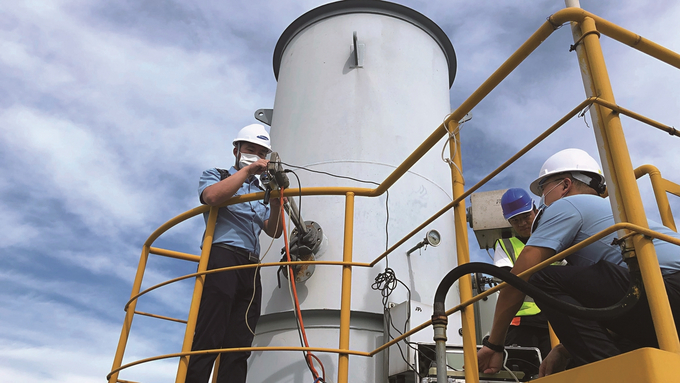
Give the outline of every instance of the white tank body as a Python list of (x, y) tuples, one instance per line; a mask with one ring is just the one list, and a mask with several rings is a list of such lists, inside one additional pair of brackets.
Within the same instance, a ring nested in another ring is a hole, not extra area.
[[(273, 148), (287, 164), (368, 181), (381, 182), (441, 123), (450, 111), (449, 89), (455, 73), (455, 56), (450, 41), (432, 21), (409, 8), (386, 2), (341, 1), (317, 8), (300, 17), (281, 36), (274, 56), (274, 69), (278, 81), (271, 130)], [(440, 158), (444, 139), (393, 186), (389, 193), (389, 242), (390, 246), (451, 201), (451, 180), (449, 166)], [(389, 266), (410, 290), (413, 301), (432, 305), (436, 288), (442, 277), (456, 265), (453, 213), (448, 212), (389, 256)], [(312, 277), (296, 286), (311, 347), (337, 348), (342, 271), (341, 267), (317, 265)], [(370, 351), (384, 343), (382, 293), (371, 288), (376, 276), (386, 268), (383, 261), (371, 269), (358, 267), (352, 268), (352, 280), (350, 349)], [(277, 268), (262, 268), (262, 316), (256, 332), (254, 346), (300, 345), (291, 310), (293, 306), (284, 279), (281, 288), (277, 287)], [(371, 262), (386, 249), (386, 194), (376, 198), (355, 197), (353, 262)], [(329, 241), (321, 260), (342, 261), (343, 250), (345, 198), (341, 196), (308, 196), (302, 198), (301, 211), (304, 220), (318, 222)], [(310, 377), (300, 352), (265, 352), (256, 354), (250, 359), (249, 382), (297, 382)], [(350, 382), (386, 381), (387, 366), (383, 365), (383, 354), (373, 358), (350, 356)], [(334, 186), (355, 186), (372, 188), (376, 186), (284, 166), (296, 171), (303, 187)], [(407, 257), (406, 252), (423, 239), (430, 228), (441, 232), (441, 246), (417, 250)], [(337, 354), (317, 354), (325, 364), (327, 381), (337, 379)], [(457, 314), (449, 318), (449, 343), (460, 344), (460, 320)], [(408, 300), (407, 290), (400, 283), (388, 302), (398, 304)], [(281, 239), (274, 242), (264, 262), (278, 261), (283, 243)], [(457, 290), (449, 294), (448, 308), (458, 303)], [(357, 67), (353, 50), (355, 33), (361, 67)], [(260, 241), (264, 252), (271, 240), (263, 235)], [(295, 177), (290, 173), (291, 187), (298, 187)], [(425, 339), (431, 339), (431, 329), (427, 329)]]

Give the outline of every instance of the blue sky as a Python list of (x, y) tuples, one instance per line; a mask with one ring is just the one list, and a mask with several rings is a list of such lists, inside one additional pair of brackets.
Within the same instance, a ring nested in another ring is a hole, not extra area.
[[(0, 13), (0, 316), (0, 375), (2, 382), (103, 382), (112, 362), (142, 243), (151, 232), (170, 218), (197, 205), (196, 183), (203, 168), (228, 166), (233, 162), (230, 140), (241, 127), (253, 122), (254, 110), (273, 107), (276, 85), (271, 64), (274, 45), (283, 31), (296, 17), (326, 1), (113, 1), (58, 0), (5, 2)], [(473, 119), (462, 128), (464, 174), (469, 188), (585, 98), (575, 55), (568, 51), (571, 35), (568, 26), (557, 31), (541, 48), (473, 111)], [(459, 105), (550, 15), (563, 7), (562, 1), (408, 1), (399, 1), (429, 17), (445, 30), (456, 50), (459, 69), (450, 95), (453, 109)], [(679, 126), (680, 72), (603, 36), (602, 43), (617, 103), (666, 124)], [(680, 51), (677, 22), (680, 17), (680, 3), (668, 0), (653, 2), (583, 0), (583, 8), (676, 51)], [(573, 121), (482, 190), (527, 186), (550, 153), (569, 147), (579, 147), (598, 157), (589, 116)], [(651, 162), (670, 178), (679, 172), (676, 139), (624, 117), (623, 122), (634, 167)], [(126, 360), (177, 351), (182, 338), (182, 326), (137, 317)], [(189, 301), (189, 284), (178, 284), (140, 302), (146, 311), (184, 318)], [(203, 222), (192, 220), (177, 227), (157, 245), (197, 254)], [(194, 270), (196, 265), (152, 257), (146, 274), (145, 287)], [(137, 370), (136, 379), (150, 383), (173, 380), (176, 363), (173, 359)], [(657, 217), (647, 180), (640, 182), (649, 217)], [(489, 259), (484, 252), (473, 249), (473, 260)]]

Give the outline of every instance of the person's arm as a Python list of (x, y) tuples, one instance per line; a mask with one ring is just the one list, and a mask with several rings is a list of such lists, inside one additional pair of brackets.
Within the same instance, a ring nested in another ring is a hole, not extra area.
[[(286, 218), (281, 212), (281, 206), (279, 198), (271, 198), (270, 201), (270, 215), (268, 219), (264, 223), (264, 228), (265, 233), (271, 237), (275, 238), (279, 238), (283, 231), (283, 225), (282, 220)], [(285, 202), (285, 196), (284, 199)]]
[[(492, 327), (488, 341), (493, 344), (500, 345), (504, 345), (507, 330), (512, 320), (524, 301), (525, 294), (511, 286), (507, 286), (501, 290), (497, 302)], [(549, 248), (529, 246), (525, 246), (523, 250), (517, 258), (517, 260), (511, 272), (516, 275), (532, 267), (555, 254), (555, 251)], [(502, 367), (503, 353), (494, 351), (486, 347), (482, 347), (478, 353), (478, 357), (479, 371), (485, 373), (497, 373)], [(523, 278), (527, 280), (528, 276)]]
[(259, 174), (265, 171), (269, 161), (265, 159), (260, 159), (254, 163), (237, 171), (236, 173), (220, 181), (205, 188), (202, 193), (201, 198), (204, 203), (210, 206), (219, 206), (229, 199), (233, 197), (249, 176)]

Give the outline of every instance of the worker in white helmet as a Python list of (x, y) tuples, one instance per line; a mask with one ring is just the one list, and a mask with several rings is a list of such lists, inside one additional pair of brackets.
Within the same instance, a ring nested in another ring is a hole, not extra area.
[[(206, 275), (197, 321), (192, 350), (198, 350), (243, 347), (250, 347), (254, 336), (253, 332), (259, 317), (262, 296), (259, 269), (247, 268)], [(279, 199), (271, 198), (271, 208), (259, 200), (231, 205), (220, 208), (216, 224), (208, 266), (208, 270), (226, 267), (258, 263), (260, 250), (259, 235), (263, 229), (269, 236), (278, 238), (282, 232), (282, 228)], [(235, 165), (228, 170), (214, 168), (204, 171), (200, 179), (198, 191), (200, 203), (218, 207), (234, 196), (264, 191), (256, 175), (263, 174), (269, 161), (265, 158), (272, 151), (269, 135), (262, 125), (252, 124), (241, 129), (233, 141)], [(248, 352), (228, 352), (220, 354), (219, 371), (215, 372), (219, 383), (242, 383), (246, 382)], [(207, 383), (217, 354), (191, 355), (188, 367), (186, 383)]]
[[(567, 149), (554, 154), (544, 163), (537, 178), (530, 186), (531, 191), (540, 196), (546, 207), (540, 211), (533, 225), (533, 232), (511, 271), (518, 274), (571, 246), (615, 224), (609, 202), (599, 196), (604, 190), (604, 178), (597, 162), (583, 150)], [(645, 294), (629, 312), (614, 320), (598, 322), (573, 318), (542, 304), (539, 298), (536, 302), (551, 324), (561, 342), (553, 349), (540, 366), (540, 377), (606, 358), (640, 347), (659, 347)], [(599, 308), (614, 305), (626, 294), (630, 278), (626, 264), (622, 260), (620, 249), (611, 243), (616, 234), (612, 234), (566, 257), (567, 267), (548, 267), (532, 275), (529, 282), (549, 294), (561, 300), (584, 307)], [(504, 340), (508, 326), (524, 299), (524, 293), (512, 287), (503, 288), (498, 299), (491, 332), (478, 353), (479, 371), (486, 373), (496, 373), (502, 368)], [(654, 245), (677, 327), (680, 326), (680, 253), (677, 247), (664, 241), (654, 240)], [(679, 239), (680, 235), (657, 223), (649, 221), (649, 228)]]

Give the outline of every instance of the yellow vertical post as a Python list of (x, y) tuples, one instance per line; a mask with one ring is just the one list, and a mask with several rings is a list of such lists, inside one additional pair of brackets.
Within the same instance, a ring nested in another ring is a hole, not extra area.
[[(351, 277), (352, 269), (351, 265), (343, 265), (342, 273), (341, 309), (340, 313), (339, 346), (340, 351), (349, 349), (349, 340), (351, 305)], [(352, 262), (353, 238), (354, 192), (346, 192), (344, 237), (343, 248), (343, 262)], [(338, 360), (338, 383), (348, 383), (349, 358), (349, 354), (345, 353), (339, 353)]]
[[(131, 328), (132, 322), (136, 308), (137, 300), (131, 301), (126, 311), (126, 314), (118, 345), (114, 359), (112, 370), (115, 370), (121, 367), (124, 353)], [(142, 250), (138, 267), (132, 289), (131, 298), (139, 294), (150, 250), (150, 246), (145, 245)], [(115, 383), (118, 379), (119, 372), (114, 372), (109, 379), (109, 383)]]
[[(470, 383), (479, 382), (474, 312), (473, 306), (469, 305), (460, 311), (462, 327), (462, 334), (464, 350), (465, 380)], [(450, 155), (455, 165), (451, 170), (453, 196), (454, 200), (464, 193), (464, 181), (462, 173), (462, 161), (458, 121), (450, 121), (448, 125), (450, 145)], [(458, 266), (470, 262), (465, 204), (463, 199), (454, 208), (455, 234)], [(466, 275), (459, 279), (460, 302), (472, 299), (472, 287), (470, 275)]]
[[(186, 327), (184, 339), (182, 347), (182, 352), (187, 352), (191, 351), (198, 313), (205, 279), (205, 275), (198, 275), (196, 279)], [(208, 261), (213, 241), (214, 233), (219, 207), (211, 207), (206, 227), (201, 254), (198, 267), (198, 272), (202, 272), (207, 270)], [(176, 377), (176, 383), (185, 383), (189, 357), (187, 356), (180, 357), (179, 365)]]
[(645, 168), (649, 169), (648, 173), (655, 197), (662, 221), (664, 225), (677, 232), (677, 228), (676, 228), (666, 190), (664, 186), (665, 181), (662, 177), (660, 171), (655, 167), (648, 164)]
[(551, 344), (551, 348), (557, 347), (556, 346), (561, 343), (560, 342), (559, 339), (555, 333), (550, 323), (548, 323), (549, 329), (549, 335)]
[[(616, 198), (612, 202), (616, 222), (630, 222), (647, 229), (648, 225), (618, 113), (602, 106), (597, 106), (597, 112), (600, 120), (598, 126), (600, 134), (596, 136), (600, 148), (605, 150), (607, 163), (612, 180), (609, 185), (610, 195)], [(663, 350), (680, 353), (680, 344), (655, 251), (651, 239), (643, 236), (633, 236), (631, 242), (636, 252), (660, 347)], [(590, 72), (592, 93), (611, 103), (615, 102), (604, 60), (595, 23), (592, 18), (586, 17), (580, 25), (586, 60), (579, 63), (587, 65)]]

